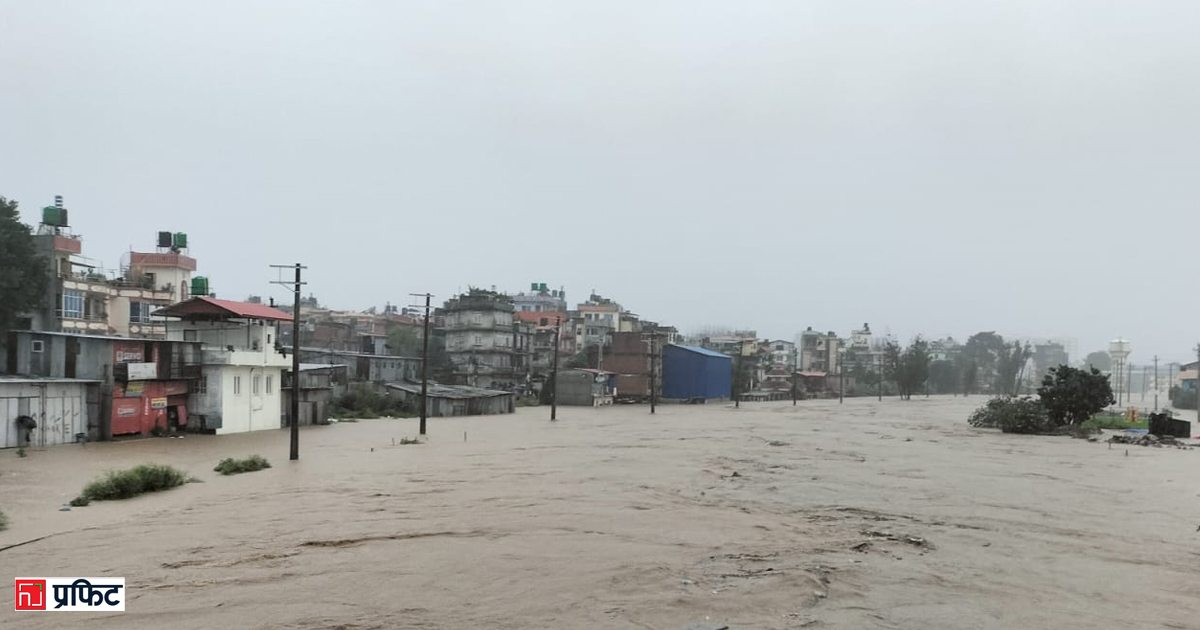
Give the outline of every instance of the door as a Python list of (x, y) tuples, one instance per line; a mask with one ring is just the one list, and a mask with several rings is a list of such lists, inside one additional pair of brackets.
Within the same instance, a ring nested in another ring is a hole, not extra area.
[(76, 378), (76, 364), (80, 346), (78, 338), (67, 336), (64, 372), (64, 378)]
[(19, 446), (18, 436), (20, 432), (16, 424), (16, 418), (20, 415), (18, 405), (19, 398), (0, 398), (0, 447), (7, 448), (11, 448)]

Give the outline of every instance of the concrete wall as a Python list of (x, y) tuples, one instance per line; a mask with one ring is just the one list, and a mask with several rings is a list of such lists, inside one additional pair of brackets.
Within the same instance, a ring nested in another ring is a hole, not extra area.
[[(214, 429), (217, 434), (237, 433), (281, 428), (282, 391), (282, 372), (281, 368), (234, 365), (206, 365), (203, 370), (206, 380), (206, 394), (193, 394), (191, 398), (192, 428)], [(257, 376), (259, 384), (258, 391), (254, 391), (254, 380)], [(267, 377), (271, 379), (271, 392), (267, 392)]]

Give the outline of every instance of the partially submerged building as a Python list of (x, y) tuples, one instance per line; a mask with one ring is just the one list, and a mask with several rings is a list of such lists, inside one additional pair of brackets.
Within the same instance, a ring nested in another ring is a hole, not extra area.
[(191, 412), (197, 420), (189, 424), (191, 429), (221, 434), (281, 428), (283, 422), (281, 389), (283, 371), (291, 366), (291, 358), (276, 348), (279, 323), (291, 322), (291, 316), (269, 306), (204, 297), (196, 297), (158, 311), (158, 315), (175, 319), (167, 324), (168, 339), (197, 342), (201, 345), (202, 375), (193, 394)]
[(187, 427), (189, 417), (190, 395), (202, 378), (200, 344), (195, 342), (136, 339), (111, 336), (32, 331), (9, 331), (5, 353), (5, 367), (8, 374), (43, 378), (80, 379), (97, 382), (96, 398), (97, 412), (89, 418), (89, 440), (102, 440), (121, 435), (148, 434), (157, 426), (163, 429)]
[(601, 406), (613, 404), (616, 384), (617, 375), (613, 373), (591, 369), (568, 369), (557, 372), (555, 386), (556, 403), (560, 405), (573, 406)]
[[(427, 394), (427, 416), (432, 417), (508, 414), (513, 412), (515, 407), (515, 395), (509, 392), (458, 385), (448, 385), (429, 383)], [(391, 394), (397, 396), (403, 402), (413, 409), (420, 409), (421, 391), (421, 383), (388, 383), (387, 387)]]
[(348, 385), (347, 366), (338, 364), (319, 364), (301, 363), (298, 386), (296, 377), (291, 370), (286, 370), (281, 401), (285, 426), (291, 426), (291, 399), (295, 391), (299, 390), (299, 425), (304, 426), (314, 424), (324, 424), (328, 422), (333, 404), (337, 397), (345, 393)]
[(0, 376), (0, 448), (27, 447), (41, 447), (87, 440), (98, 434), (99, 427), (96, 422), (100, 414), (99, 381), (78, 379), (32, 377)]
[(662, 349), (663, 381), (663, 398), (669, 400), (692, 401), (716, 399), (730, 399), (732, 389), (732, 358), (726, 354), (698, 347), (669, 344)]

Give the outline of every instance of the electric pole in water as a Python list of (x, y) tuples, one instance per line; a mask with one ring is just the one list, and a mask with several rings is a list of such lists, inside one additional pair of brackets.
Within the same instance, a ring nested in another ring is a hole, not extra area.
[(1125, 401), (1127, 405), (1131, 405), (1132, 383), (1132, 377), (1133, 365), (1131, 362), (1127, 367), (1127, 376), (1125, 380), (1125, 386), (1126, 390)]
[(558, 359), (561, 331), (561, 316), (556, 316), (554, 343), (552, 358), (551, 395), (551, 412), (550, 421), (556, 421), (557, 398), (557, 381)]
[(655, 415), (656, 407), (657, 387), (656, 378), (657, 374), (656, 363), (656, 352), (658, 332), (654, 331), (642, 335), (644, 342), (648, 344), (649, 359), (650, 363), (649, 368), (649, 381), (650, 413)]
[(798, 394), (798, 370), (797, 349), (793, 346), (792, 355), (792, 392), (793, 406), (796, 406)]
[(1158, 357), (1156, 354), (1153, 359), (1154, 361), (1154, 411), (1158, 412), (1158, 400), (1159, 382), (1158, 378), (1159, 374), (1158, 363)]
[(299, 460), (299, 403), (300, 381), (300, 353), (301, 349), (300, 330), (300, 319), (301, 291), (300, 287), (307, 283), (301, 282), (301, 273), (306, 267), (299, 263), (292, 265), (270, 265), (274, 269), (294, 269), (294, 281), (279, 280), (272, 282), (283, 286), (292, 285), (294, 294), (292, 348), (293, 354), (291, 399), (290, 404), (290, 453), (289, 460)]
[(882, 370), (882, 354), (878, 354), (876, 359), (877, 375), (877, 387), (878, 401), (881, 402), (882, 398), (883, 373)]
[[(428, 383), (430, 311), (432, 294), (426, 293), (422, 294), (409, 294), (414, 297), (425, 297), (424, 306), (422, 364), (422, 383), (420, 399), (419, 430), (419, 435), (426, 435), (427, 421), (427, 391)], [(421, 305), (413, 305), (417, 308), (421, 308)]]

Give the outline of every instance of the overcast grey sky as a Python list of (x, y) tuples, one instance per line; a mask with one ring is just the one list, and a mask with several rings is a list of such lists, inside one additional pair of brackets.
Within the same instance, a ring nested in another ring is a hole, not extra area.
[(1185, 359), (1200, 332), (1200, 1), (861, 1), (673, 1), (171, 2), (0, 1), (0, 194), (19, 200), (30, 223), (55, 194), (64, 194), (87, 255), (115, 267), (123, 250), (149, 248), (158, 229), (189, 232), (194, 253), (219, 296), (274, 295), (272, 263), (306, 262), (311, 289), (323, 302), (348, 309), (408, 301), (407, 293), (429, 290), (442, 299), (471, 284), (515, 291), (542, 280), (581, 300), (592, 288), (645, 316), (689, 329), (711, 324), (756, 328), (762, 336), (790, 338), (807, 325), (846, 332), (865, 321), (903, 337), (997, 330), (1003, 334), (1075, 337), (1083, 353), (1120, 334), (1133, 340), (1135, 362), (1156, 353)]

